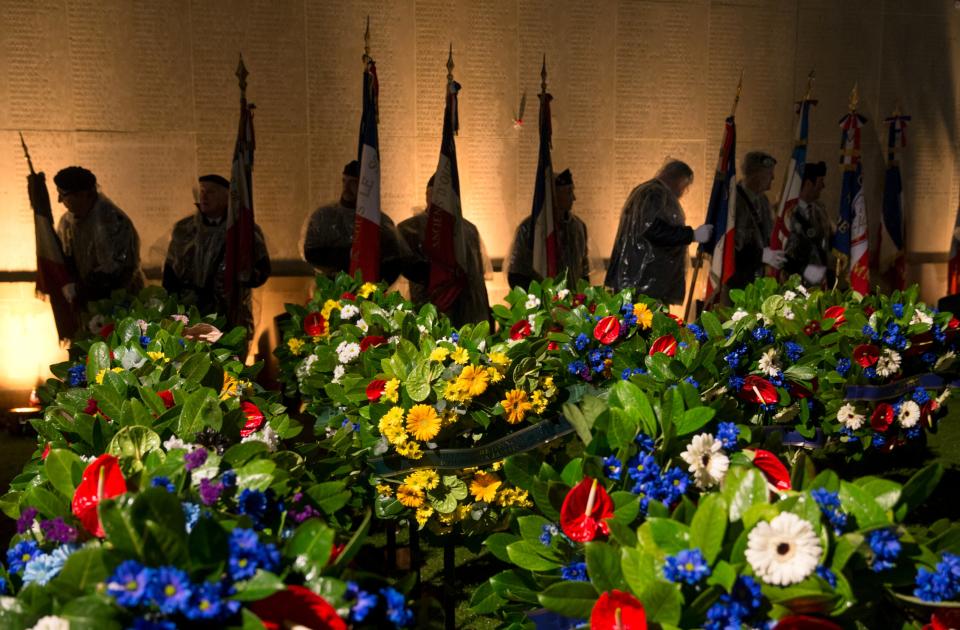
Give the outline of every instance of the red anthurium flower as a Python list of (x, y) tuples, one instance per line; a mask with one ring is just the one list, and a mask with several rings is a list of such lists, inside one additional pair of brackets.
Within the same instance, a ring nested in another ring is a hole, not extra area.
[(510, 339), (516, 341), (521, 340), (527, 337), (531, 334), (531, 326), (528, 320), (524, 319), (517, 322), (511, 326), (510, 333)]
[(657, 338), (651, 345), (649, 351), (649, 355), (652, 356), (659, 352), (661, 352), (671, 357), (675, 356), (677, 348), (677, 341), (673, 336), (668, 334)]
[(264, 421), (264, 416), (261, 410), (254, 404), (248, 401), (241, 402), (241, 407), (247, 419), (243, 427), (240, 431), (241, 437), (247, 437), (257, 431), (262, 425)]
[(791, 615), (780, 619), (775, 627), (775, 630), (842, 630), (841, 626), (827, 619), (806, 615)]
[(763, 473), (769, 483), (779, 491), (791, 490), (790, 476), (789, 472), (785, 466), (772, 452), (757, 448), (754, 452), (753, 464)]
[(109, 322), (100, 329), (99, 334), (103, 339), (107, 339), (114, 330), (115, 328), (115, 322)]
[[(792, 397), (800, 399), (810, 398), (814, 393), (809, 389), (796, 383), (788, 382), (787, 384), (787, 388)], [(815, 380), (812, 384), (816, 390), (817, 385)]]
[(933, 398), (924, 403), (920, 406), (921, 416), (921, 423), (924, 428), (931, 431), (935, 429), (936, 425), (935, 419), (932, 412), (938, 409), (939, 405)]
[(349, 292), (345, 292), (341, 294), (341, 299), (347, 299), (345, 300), (355, 301), (356, 297), (353, 293)]
[(311, 312), (305, 318), (303, 324), (304, 333), (312, 337), (318, 337), (324, 335), (327, 329), (328, 322), (317, 312)]
[(680, 317), (676, 315), (671, 313), (667, 313), (667, 316), (673, 320), (679, 326), (677, 327), (683, 328), (685, 325), (685, 321)]
[(744, 378), (744, 382), (738, 395), (747, 401), (759, 404), (772, 404), (777, 402), (779, 397), (775, 387), (767, 380), (755, 375), (749, 375)]
[(378, 346), (387, 343), (387, 339), (385, 337), (377, 335), (369, 335), (362, 338), (359, 344), (361, 352), (365, 351), (369, 348)]
[(288, 585), (285, 590), (279, 591), (269, 597), (252, 603), (249, 607), (260, 619), (266, 630), (282, 630), (296, 626), (300, 626), (318, 630), (347, 630), (347, 625), (337, 614), (335, 609), (323, 598), (304, 587), (295, 585)]
[(564, 533), (572, 540), (579, 542), (587, 542), (592, 540), (598, 535), (598, 531), (604, 535), (609, 535), (609, 527), (606, 520), (614, 516), (614, 504), (605, 489), (597, 480), (585, 477), (582, 481), (569, 491), (563, 502), (561, 510), (561, 526)]
[(924, 626), (922, 630), (951, 630), (955, 628), (960, 628), (960, 610), (956, 609), (949, 609), (945, 608), (934, 611), (931, 616), (930, 623)]
[(385, 388), (386, 380), (382, 379), (373, 379), (368, 385), (366, 389), (366, 395), (369, 401), (372, 402), (379, 400)]
[(833, 319), (834, 323), (831, 329), (835, 329), (846, 321), (844, 314), (845, 312), (845, 307), (840, 305), (832, 306), (826, 309), (823, 316), (824, 319)]
[(163, 390), (157, 393), (162, 400), (164, 404), (165, 408), (169, 409), (175, 405), (173, 394), (170, 390)]
[(953, 329), (957, 329), (960, 325), (960, 320), (959, 320), (955, 317), (951, 317), (951, 318), (948, 323), (948, 328)]
[(892, 422), (894, 417), (894, 409), (889, 403), (879, 403), (872, 414), (870, 420), (871, 426), (875, 431), (884, 432), (888, 429)]
[(85, 529), (94, 536), (101, 538), (105, 536), (98, 514), (98, 505), (104, 499), (112, 498), (124, 494), (127, 490), (126, 482), (120, 469), (119, 460), (114, 456), (107, 454), (103, 454), (87, 466), (83, 473), (81, 482), (76, 489), (72, 501), (72, 512), (78, 518)]
[(871, 344), (861, 344), (856, 347), (853, 352), (853, 360), (862, 367), (865, 368), (875, 365), (878, 361), (880, 353), (879, 348)]
[(631, 594), (614, 589), (601, 594), (591, 611), (590, 626), (591, 630), (646, 630), (648, 627), (642, 603)]
[(604, 344), (608, 344), (612, 343), (618, 338), (620, 331), (620, 323), (618, 318), (614, 316), (605, 316), (596, 325), (593, 332), (594, 338)]
[(45, 460), (49, 454), (51, 450), (51, 443), (47, 442), (42, 453), (41, 457), (44, 461)]

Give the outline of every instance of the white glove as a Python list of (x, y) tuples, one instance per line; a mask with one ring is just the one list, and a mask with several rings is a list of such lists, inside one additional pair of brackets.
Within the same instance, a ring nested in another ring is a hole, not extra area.
[(808, 264), (803, 271), (803, 277), (806, 282), (812, 285), (817, 285), (822, 282), (826, 272), (826, 267), (821, 265)]
[(70, 283), (62, 286), (61, 291), (63, 296), (68, 302), (72, 304), (76, 300), (77, 294), (77, 287), (75, 283)]
[(709, 242), (713, 234), (714, 226), (710, 224), (704, 224), (694, 229), (694, 241), (701, 243), (705, 243)]
[(772, 267), (775, 269), (780, 269), (783, 265), (785, 261), (785, 254), (783, 250), (775, 250), (765, 246), (762, 253), (762, 259), (763, 263)]

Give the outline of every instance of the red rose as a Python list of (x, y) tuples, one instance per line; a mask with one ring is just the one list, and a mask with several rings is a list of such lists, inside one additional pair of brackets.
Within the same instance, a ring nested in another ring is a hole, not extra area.
[(790, 476), (789, 472), (782, 462), (772, 452), (761, 449), (756, 449), (754, 453), (753, 463), (764, 475), (769, 483), (773, 485), (777, 490), (784, 491), (791, 489)]
[(241, 408), (247, 418), (243, 427), (240, 431), (241, 437), (248, 437), (259, 429), (264, 422), (264, 416), (261, 410), (253, 403), (248, 401), (241, 402)]
[(599, 321), (594, 328), (593, 335), (595, 339), (606, 345), (612, 343), (618, 338), (620, 331), (620, 323), (618, 318), (614, 316), (606, 316)]
[(353, 293), (349, 292), (345, 292), (341, 294), (341, 299), (349, 300), (351, 301), (355, 301), (356, 297)]
[(593, 540), (598, 534), (609, 535), (609, 527), (606, 521), (614, 516), (614, 504), (605, 489), (597, 480), (585, 477), (582, 481), (569, 491), (564, 500), (561, 510), (561, 527), (564, 533), (572, 540), (579, 542), (587, 542)]
[(347, 630), (347, 625), (337, 614), (335, 609), (323, 598), (304, 587), (295, 585), (288, 585), (285, 590), (279, 591), (268, 597), (250, 604), (249, 608), (261, 621), (266, 630), (281, 630), (295, 626), (300, 626), (321, 630)]
[(853, 352), (853, 358), (856, 363), (862, 367), (865, 368), (875, 365), (879, 358), (880, 352), (879, 348), (870, 344), (861, 344), (856, 347)]
[(103, 339), (107, 339), (114, 330), (115, 328), (115, 322), (109, 322), (100, 329), (99, 334)]
[(365, 351), (369, 348), (378, 346), (387, 343), (387, 339), (385, 337), (377, 335), (369, 335), (362, 338), (359, 344), (361, 352)]
[(842, 324), (846, 322), (845, 315), (844, 317), (845, 310), (844, 306), (837, 305), (827, 308), (824, 312), (823, 319), (833, 319), (834, 323), (831, 329), (835, 329)]
[(81, 482), (77, 487), (71, 503), (73, 513), (89, 533), (102, 539), (105, 535), (98, 514), (98, 505), (103, 500), (124, 494), (127, 490), (127, 486), (119, 465), (119, 460), (113, 455), (103, 454), (87, 466), (83, 473)]
[(806, 615), (791, 615), (780, 619), (775, 627), (775, 630), (842, 630), (841, 626), (827, 619)]
[(870, 420), (871, 426), (875, 431), (884, 432), (890, 427), (894, 417), (894, 409), (889, 403), (879, 403), (872, 414)]
[(531, 326), (528, 320), (524, 319), (517, 322), (510, 328), (510, 339), (518, 341), (528, 337), (531, 333)]
[(614, 589), (601, 594), (591, 611), (590, 626), (591, 630), (644, 630), (648, 628), (642, 603), (631, 594)]
[(303, 324), (303, 329), (305, 334), (312, 337), (318, 337), (324, 335), (327, 329), (327, 321), (317, 312), (312, 312), (305, 317)]
[(747, 401), (759, 404), (772, 404), (777, 402), (779, 397), (775, 387), (767, 380), (755, 375), (749, 375), (744, 378), (744, 382), (738, 395)]
[(649, 355), (652, 356), (658, 353), (663, 353), (670, 357), (675, 356), (677, 348), (677, 341), (673, 336), (668, 334), (660, 337), (653, 342), (649, 350)]
[(51, 443), (47, 442), (42, 453), (41, 457), (44, 461), (47, 458), (51, 450)]
[(173, 394), (170, 390), (163, 390), (157, 393), (162, 400), (166, 409), (169, 409), (175, 405)]
[(371, 402), (376, 402), (381, 396), (385, 388), (386, 380), (380, 379), (374, 379), (367, 385), (366, 392), (367, 399)]

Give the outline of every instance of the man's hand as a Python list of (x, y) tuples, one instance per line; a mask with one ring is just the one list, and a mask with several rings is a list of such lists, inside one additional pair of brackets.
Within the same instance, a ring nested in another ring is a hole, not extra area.
[(775, 269), (781, 269), (785, 261), (786, 256), (783, 250), (775, 250), (765, 246), (762, 253), (762, 259), (763, 263)]
[(694, 229), (694, 241), (702, 244), (709, 242), (713, 234), (714, 226), (710, 224), (704, 224)]
[(70, 283), (62, 286), (61, 290), (62, 294), (69, 304), (73, 304), (77, 297), (77, 287), (75, 283)]

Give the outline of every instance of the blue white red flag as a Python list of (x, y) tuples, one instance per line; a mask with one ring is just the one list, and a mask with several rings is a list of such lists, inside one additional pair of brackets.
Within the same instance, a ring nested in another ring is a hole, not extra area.
[[(818, 102), (815, 100), (805, 99), (797, 104), (797, 108), (799, 116), (795, 136), (795, 144), (785, 176), (783, 188), (777, 208), (774, 226), (771, 234), (770, 249), (784, 250), (789, 234), (789, 217), (798, 203), (807, 151), (807, 142), (809, 134), (809, 118), (810, 108)], [(776, 275), (776, 270), (771, 270), (771, 275)]]
[(375, 63), (370, 57), (365, 56), (366, 65), (363, 76), (363, 98), (358, 150), (358, 158), (360, 165), (354, 232), (351, 249), (349, 273), (353, 275), (359, 270), (365, 282), (377, 282), (380, 278), (380, 263), (381, 177), (378, 136), (378, 106), (379, 88)]
[(712, 256), (706, 291), (706, 302), (709, 303), (714, 295), (729, 279), (735, 271), (735, 240), (736, 194), (736, 169), (735, 162), (736, 130), (734, 117), (730, 116), (726, 120), (723, 139), (712, 189), (707, 211), (706, 223), (714, 226), (712, 240), (700, 246), (704, 251)]
[(870, 288), (869, 269), (869, 249), (868, 226), (862, 182), (861, 130), (867, 119), (853, 110), (840, 119), (841, 135), (841, 153), (842, 183), (838, 226), (833, 239), (833, 248), (837, 253), (840, 260), (848, 263), (850, 288), (862, 294), (868, 293)]

